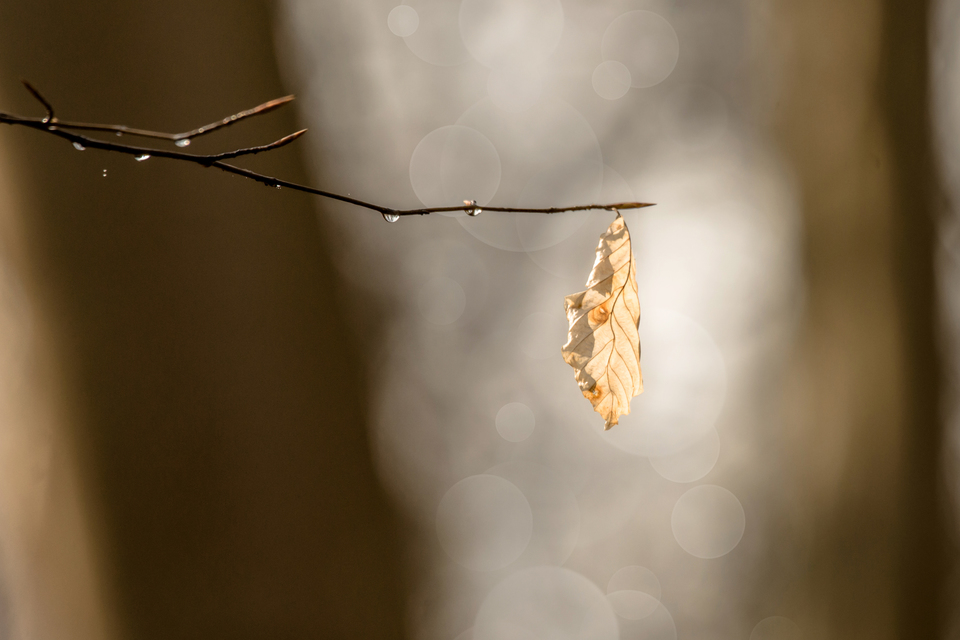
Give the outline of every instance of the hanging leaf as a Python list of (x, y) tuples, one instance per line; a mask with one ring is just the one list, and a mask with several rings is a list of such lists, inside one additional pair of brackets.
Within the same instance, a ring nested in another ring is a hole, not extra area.
[(563, 359), (575, 369), (575, 376), (581, 391), (605, 421), (605, 430), (617, 424), (620, 415), (629, 413), (629, 400), (643, 391), (640, 365), (639, 322), (640, 310), (631, 240), (625, 221), (618, 212), (617, 217), (600, 237), (595, 263), (586, 284), (586, 290), (565, 297), (565, 308), (569, 323), (568, 341), (562, 348)]

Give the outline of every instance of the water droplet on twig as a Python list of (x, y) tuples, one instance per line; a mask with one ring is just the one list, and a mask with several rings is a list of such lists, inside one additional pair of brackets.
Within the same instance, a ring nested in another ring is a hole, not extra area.
[(176, 146), (181, 148), (189, 146), (191, 144), (191, 140), (188, 138), (184, 138), (186, 139), (177, 140), (175, 143)]
[(477, 200), (464, 200), (464, 205), (470, 207), (474, 207), (466, 210), (467, 215), (472, 216), (478, 216), (482, 212), (481, 208), (477, 206)]
[(390, 210), (382, 212), (383, 219), (389, 223), (397, 222), (401, 218), (398, 212), (394, 210)]
[(141, 154), (143, 155), (139, 155), (135, 156), (135, 160), (139, 162), (141, 162), (150, 159), (151, 156), (148, 154)]
[(76, 150), (80, 151), (84, 151), (85, 147), (81, 144), (78, 142), (72, 142), (73, 146)]

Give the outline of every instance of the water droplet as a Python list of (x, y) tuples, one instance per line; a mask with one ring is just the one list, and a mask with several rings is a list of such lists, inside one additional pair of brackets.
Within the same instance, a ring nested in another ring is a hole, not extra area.
[(232, 115), (231, 117), (230, 115), (230, 121), (235, 121), (237, 120), (237, 116), (236, 115)]
[(382, 212), (383, 219), (387, 221), (388, 223), (392, 223), (396, 222), (401, 218), (398, 212), (394, 210), (387, 211)]
[(45, 124), (50, 122), (51, 120), (49, 116), (45, 116), (47, 117), (42, 118), (41, 122)]
[(107, 169), (103, 169), (103, 174), (102, 174), (104, 178), (107, 177)]
[(80, 151), (84, 151), (85, 147), (81, 144), (77, 142), (72, 142), (73, 146), (76, 150)]
[(143, 155), (139, 155), (135, 156), (135, 160), (139, 162), (141, 162), (147, 160), (151, 157), (149, 154), (141, 154)]
[(204, 133), (205, 130), (206, 129), (202, 127), (197, 130), (199, 134), (200, 133)]
[(188, 138), (184, 138), (186, 139), (177, 140), (175, 143), (176, 146), (181, 148), (189, 146), (191, 144), (191, 140)]
[(476, 206), (478, 202), (475, 200), (464, 200), (464, 205), (470, 206), (474, 207), (466, 210), (467, 215), (472, 216), (478, 216), (482, 212), (481, 208)]
[(279, 185), (275, 185), (277, 190), (281, 189), (281, 185), (277, 184)]
[(118, 131), (116, 133), (117, 138), (118, 137), (122, 137), (123, 133), (124, 132)]

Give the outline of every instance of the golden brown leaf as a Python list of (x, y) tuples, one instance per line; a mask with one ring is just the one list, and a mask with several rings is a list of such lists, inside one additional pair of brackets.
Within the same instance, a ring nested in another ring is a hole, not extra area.
[(562, 348), (563, 359), (574, 368), (576, 380), (583, 394), (605, 421), (605, 430), (617, 424), (620, 415), (629, 413), (629, 400), (643, 391), (640, 364), (639, 326), (640, 310), (631, 240), (624, 220), (618, 211), (617, 218), (600, 237), (595, 263), (586, 284), (586, 290), (565, 297), (565, 308), (569, 323), (568, 341)]

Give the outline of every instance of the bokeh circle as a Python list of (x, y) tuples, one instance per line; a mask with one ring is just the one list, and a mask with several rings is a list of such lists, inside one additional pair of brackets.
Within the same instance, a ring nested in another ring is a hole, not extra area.
[(631, 565), (622, 568), (615, 573), (608, 582), (607, 589), (607, 598), (617, 615), (625, 620), (640, 620), (653, 614), (660, 604), (660, 599), (662, 592), (659, 580), (651, 570), (641, 566)]
[(678, 500), (674, 507), (671, 517), (671, 526), (676, 540), (683, 549), (695, 557), (706, 559), (718, 558), (730, 552), (739, 544), (745, 529), (745, 515), (742, 505), (735, 495), (726, 489), (715, 485), (701, 485), (688, 490)]
[(644, 592), (659, 600), (662, 594), (661, 584), (658, 578), (650, 569), (637, 565), (629, 565), (618, 570), (609, 580), (607, 586), (607, 593), (624, 590), (630, 590)]
[[(641, 617), (629, 617), (617, 616), (620, 630), (619, 640), (677, 640), (677, 632), (676, 625), (670, 612), (661, 603), (657, 603), (652, 612)], [(643, 612), (652, 605), (651, 598), (645, 594), (639, 594)]]
[(406, 0), (404, 4), (409, 6), (418, 14), (418, 27), (413, 33), (403, 38), (406, 45), (418, 58), (432, 65), (448, 67), (461, 64), (469, 60), (470, 55), (464, 46), (457, 27), (459, 9), (457, 3), (446, 0)]
[(466, 568), (478, 571), (491, 571), (505, 567), (517, 559), (525, 550), (532, 534), (533, 518), (530, 506), (522, 492), (512, 483), (502, 477), (482, 474), (463, 479), (448, 490), (441, 500), (437, 510), (436, 526), (439, 542), (450, 558)]
[(524, 552), (517, 560), (517, 566), (562, 565), (572, 554), (579, 538), (580, 524), (580, 512), (578, 502), (567, 485), (564, 476), (540, 464), (521, 460), (513, 460), (488, 469), (485, 473), (501, 477), (513, 483), (525, 495), (533, 515), (533, 529), (530, 541)]
[(391, 10), (387, 18), (387, 23), (388, 27), (393, 34), (400, 37), (406, 37), (415, 33), (419, 25), (419, 16), (414, 8), (407, 5), (398, 5)]
[(520, 442), (530, 437), (535, 429), (536, 421), (533, 411), (526, 404), (518, 402), (512, 402), (505, 405), (498, 411), (495, 421), (496, 428), (501, 437), (511, 442)]
[(464, 200), (475, 200), (482, 205), (487, 203), (496, 193), (500, 183), (501, 167), (499, 156), (495, 147), (482, 133), (463, 125), (450, 125), (436, 129), (425, 136), (416, 147), (411, 156), (409, 170), (411, 184), (419, 200), (427, 207), (461, 206)]
[(607, 60), (602, 62), (595, 68), (591, 79), (594, 90), (599, 96), (607, 100), (616, 100), (624, 96), (631, 87), (631, 75), (629, 69), (621, 62), (614, 60)]
[(537, 567), (515, 573), (496, 585), (489, 593), (479, 608), (473, 629), (473, 640), (531, 640), (548, 638), (552, 640), (618, 640), (619, 634), (616, 616), (600, 589), (587, 578), (566, 568), (554, 567)]
[(604, 60), (615, 60), (624, 64), (629, 71), (632, 87), (643, 88), (655, 86), (667, 78), (673, 71), (679, 58), (679, 42), (676, 32), (668, 21), (660, 15), (649, 11), (638, 10), (625, 13), (610, 23), (602, 38), (601, 51)]

